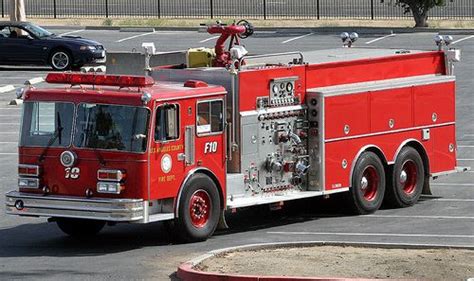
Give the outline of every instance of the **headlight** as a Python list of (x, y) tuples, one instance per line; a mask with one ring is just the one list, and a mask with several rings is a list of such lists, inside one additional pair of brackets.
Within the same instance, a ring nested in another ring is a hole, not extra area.
[(97, 49), (96, 48), (95, 46), (81, 46), (80, 49), (82, 51), (89, 50), (93, 51)]

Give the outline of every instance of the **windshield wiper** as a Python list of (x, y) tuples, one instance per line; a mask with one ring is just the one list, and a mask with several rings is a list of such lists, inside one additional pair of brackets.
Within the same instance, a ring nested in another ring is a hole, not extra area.
[(43, 150), (38, 159), (38, 162), (43, 162), (47, 151), (53, 144), (56, 140), (57, 138), (60, 145), (62, 141), (62, 130), (64, 129), (61, 125), (61, 120), (59, 112), (57, 112), (57, 116), (56, 120), (57, 124), (56, 125), (56, 129), (53, 134), (53, 135), (49, 140), (46, 146)]

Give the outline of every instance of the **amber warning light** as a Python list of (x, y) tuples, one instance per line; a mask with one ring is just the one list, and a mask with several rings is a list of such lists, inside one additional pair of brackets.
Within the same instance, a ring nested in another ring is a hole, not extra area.
[(154, 85), (155, 81), (152, 77), (144, 76), (133, 76), (129, 75), (125, 76), (119, 75), (90, 74), (72, 73), (49, 73), (46, 78), (46, 82), (54, 84), (88, 85), (116, 86), (123, 87), (136, 87), (140, 88), (147, 87)]

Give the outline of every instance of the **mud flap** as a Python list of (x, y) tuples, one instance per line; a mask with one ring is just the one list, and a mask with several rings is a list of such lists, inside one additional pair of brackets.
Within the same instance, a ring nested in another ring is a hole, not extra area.
[(226, 221), (225, 216), (225, 210), (223, 210), (221, 214), (217, 228), (218, 230), (222, 230), (229, 229), (229, 227)]
[(425, 175), (424, 186), (423, 184), (422, 194), (425, 195), (432, 195), (432, 193), (430, 187), (430, 177), (428, 174), (426, 177)]

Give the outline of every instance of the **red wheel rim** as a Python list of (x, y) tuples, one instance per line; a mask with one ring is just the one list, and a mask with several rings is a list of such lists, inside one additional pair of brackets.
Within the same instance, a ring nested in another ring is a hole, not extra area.
[(417, 173), (418, 175), (417, 167), (414, 161), (410, 160), (408, 160), (403, 164), (399, 177), (399, 181), (401, 185), (403, 190), (407, 195), (411, 195), (416, 190), (417, 182)]
[(371, 166), (368, 166), (364, 171), (362, 175), (360, 186), (360, 189), (364, 198), (368, 201), (372, 201), (376, 198), (379, 181), (379, 176), (375, 167)]
[(192, 224), (197, 228), (201, 228), (205, 226), (209, 219), (211, 208), (211, 202), (209, 194), (203, 190), (197, 190), (191, 197), (189, 207), (189, 212)]

